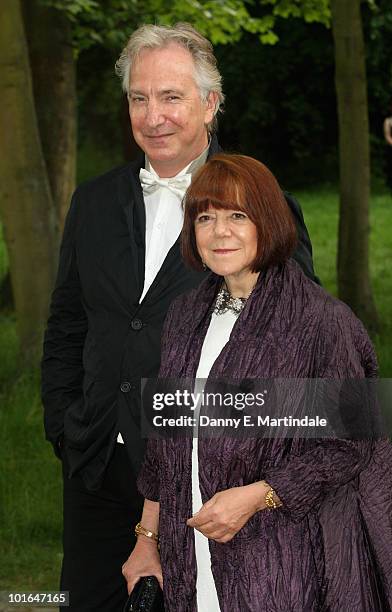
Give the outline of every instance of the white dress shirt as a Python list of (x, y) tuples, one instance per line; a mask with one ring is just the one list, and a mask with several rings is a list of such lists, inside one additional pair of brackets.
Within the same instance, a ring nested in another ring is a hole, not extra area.
[[(146, 216), (146, 224), (145, 243), (146, 247), (145, 256), (145, 271), (144, 286), (139, 301), (141, 303), (159, 271), (169, 251), (176, 241), (180, 234), (183, 224), (183, 218), (182, 199), (185, 194), (186, 189), (175, 193), (167, 187), (163, 186), (159, 186), (153, 193), (144, 193), (144, 197)], [(153, 176), (159, 177), (151, 165), (146, 164), (146, 169), (150, 171)], [(187, 174), (190, 164), (187, 165), (175, 178)]]

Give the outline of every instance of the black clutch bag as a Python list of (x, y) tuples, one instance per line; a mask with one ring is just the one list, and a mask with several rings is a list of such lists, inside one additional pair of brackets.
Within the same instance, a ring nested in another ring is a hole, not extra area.
[(146, 576), (139, 579), (139, 580), (130, 594), (123, 610), (123, 612), (164, 612), (163, 593), (155, 576)]

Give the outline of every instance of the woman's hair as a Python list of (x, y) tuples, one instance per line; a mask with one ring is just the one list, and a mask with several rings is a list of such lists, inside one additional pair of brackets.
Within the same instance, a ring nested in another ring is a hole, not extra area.
[(177, 23), (173, 27), (147, 24), (140, 27), (132, 34), (116, 63), (116, 73), (121, 78), (123, 90), (128, 94), (132, 67), (141, 52), (146, 49), (164, 48), (173, 42), (180, 45), (189, 51), (194, 61), (195, 71), (194, 75), (202, 100), (207, 100), (209, 93), (214, 91), (217, 95), (217, 100), (214, 118), (208, 127), (210, 133), (214, 132), (217, 127), (216, 115), (223, 105), (224, 99), (222, 88), (222, 78), (217, 67), (217, 62), (213, 50), (212, 44), (188, 23)]
[(184, 222), (181, 238), (181, 248), (183, 260), (194, 269), (201, 270), (203, 266), (196, 244), (195, 229), (195, 221), (198, 214), (205, 212), (208, 208), (242, 210), (257, 227), (257, 252), (251, 270), (256, 272), (276, 264), (282, 263), (289, 258), (295, 248), (297, 240), (296, 226), (292, 214), (277, 180), (265, 165), (255, 159), (243, 155), (219, 154), (211, 158), (194, 176), (184, 198)]

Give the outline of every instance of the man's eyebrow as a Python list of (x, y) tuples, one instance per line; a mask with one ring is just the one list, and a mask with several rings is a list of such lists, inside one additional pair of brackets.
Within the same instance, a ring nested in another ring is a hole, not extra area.
[[(183, 90), (174, 88), (164, 88), (166, 89), (159, 90), (157, 94), (162, 95), (173, 94), (173, 93), (181, 95), (183, 94)], [(138, 89), (129, 88), (129, 93), (135, 95), (146, 96), (147, 94), (142, 91)]]
[(169, 88), (167, 89), (162, 90), (158, 93), (165, 95), (166, 94), (176, 93), (177, 94), (182, 94), (183, 92), (182, 90), (173, 88)]
[(129, 90), (129, 94), (139, 95), (143, 96), (145, 95), (142, 91), (130, 88)]

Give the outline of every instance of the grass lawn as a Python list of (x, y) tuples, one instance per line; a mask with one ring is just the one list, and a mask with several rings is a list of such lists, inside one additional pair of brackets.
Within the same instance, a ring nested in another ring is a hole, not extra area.
[(38, 372), (19, 373), (16, 366), (16, 338), (14, 321), (8, 317), (0, 317), (0, 361), (2, 365), (0, 403), (0, 570), (0, 590), (58, 590), (58, 580), (61, 558), (61, 481), (60, 462), (54, 457), (49, 444), (45, 443), (42, 421), (42, 411), (39, 394)]
[[(385, 194), (377, 194), (372, 196), (370, 222), (371, 227), (370, 244), (370, 268), (373, 290), (380, 321), (380, 334), (374, 339), (380, 366), (380, 375), (387, 378), (392, 376), (392, 277), (391, 273), (392, 257), (392, 244), (390, 228), (392, 221), (392, 196)], [(338, 209), (338, 193), (330, 188), (312, 191), (300, 192), (295, 194), (301, 204), (312, 241), (315, 269), (324, 287), (333, 295), (337, 295), (336, 272)]]
[[(54, 457), (49, 444), (44, 441), (38, 372), (23, 372), (19, 370), (17, 358), (17, 341), (15, 321), (13, 314), (0, 312), (0, 552), (0, 590), (58, 590), (61, 555), (61, 479), (60, 462)], [(8, 259), (0, 227), (0, 283), (8, 271)]]
[[(57, 590), (61, 557), (61, 487), (60, 464), (44, 439), (37, 373), (19, 372), (16, 359), (17, 343), (14, 316), (7, 314), (0, 315), (0, 466), (0, 590), (13, 589)], [(382, 326), (381, 333), (375, 340), (379, 358), (382, 377), (392, 377), (392, 276), (390, 272), (392, 257), (392, 244), (389, 236), (392, 225), (392, 197), (378, 193), (372, 199), (371, 222), (371, 269), (374, 292)], [(315, 269), (326, 289), (336, 295), (336, 245), (338, 213), (338, 198), (335, 190), (331, 188), (295, 193), (302, 205), (314, 248)], [(0, 236), (0, 281), (7, 268), (7, 256)]]

